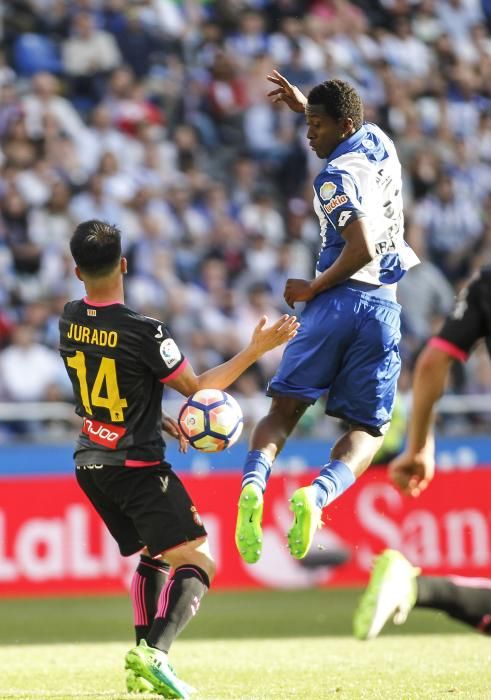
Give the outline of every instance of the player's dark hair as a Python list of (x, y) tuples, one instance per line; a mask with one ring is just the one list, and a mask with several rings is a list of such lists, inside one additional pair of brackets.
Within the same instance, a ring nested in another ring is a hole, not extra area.
[(313, 105), (322, 105), (328, 115), (337, 121), (346, 118), (352, 118), (354, 129), (357, 130), (363, 125), (363, 104), (360, 96), (356, 90), (347, 82), (340, 80), (328, 80), (317, 85), (308, 93), (308, 104)]
[(116, 226), (97, 220), (88, 220), (78, 225), (74, 232), (70, 241), (70, 250), (76, 264), (81, 271), (92, 277), (101, 277), (112, 271), (121, 259), (121, 234)]

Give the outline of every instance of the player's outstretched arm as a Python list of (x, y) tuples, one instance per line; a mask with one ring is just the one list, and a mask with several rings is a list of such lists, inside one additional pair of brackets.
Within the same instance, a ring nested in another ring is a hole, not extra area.
[(434, 475), (435, 461), (434, 439), (432, 429), (434, 405), (443, 393), (453, 358), (438, 348), (426, 346), (416, 364), (413, 381), (413, 400), (408, 435), (408, 442), (406, 450), (389, 464), (389, 476), (396, 486), (405, 493), (412, 496), (417, 496), (428, 486)]
[(212, 388), (224, 390), (228, 387), (247, 369), (265, 353), (289, 341), (296, 335), (299, 324), (295, 316), (284, 315), (273, 324), (267, 325), (267, 317), (263, 316), (254, 330), (248, 346), (226, 362), (197, 376), (189, 364), (176, 378), (171, 380), (167, 384), (187, 397), (200, 389)]
[(293, 111), (300, 113), (304, 113), (307, 102), (307, 99), (299, 89), (299, 88), (289, 83), (290, 82), (275, 69), (272, 74), (267, 76), (268, 80), (278, 86), (278, 88), (268, 93), (267, 95), (274, 103), (283, 102)]

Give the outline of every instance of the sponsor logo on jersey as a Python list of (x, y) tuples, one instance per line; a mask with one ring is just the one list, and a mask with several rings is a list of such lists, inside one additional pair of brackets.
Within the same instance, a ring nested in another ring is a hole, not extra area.
[(110, 449), (116, 449), (119, 441), (126, 432), (126, 428), (124, 428), (108, 424), (84, 417), (82, 431), (91, 441)]
[(326, 204), (322, 205), (324, 210), (328, 215), (337, 208), (348, 202), (348, 197), (344, 194), (339, 194)]
[(163, 334), (162, 325), (159, 325), (157, 332), (154, 336), (157, 339), (161, 339), (163, 338)]
[(175, 366), (179, 362), (181, 358), (181, 354), (179, 349), (175, 342), (172, 338), (166, 338), (160, 345), (160, 354), (165, 364), (169, 369)]
[(319, 191), (321, 199), (325, 201), (329, 200), (333, 197), (335, 193), (337, 188), (335, 183), (329, 181), (322, 184)]
[(376, 255), (383, 255), (396, 250), (395, 244), (393, 240), (387, 241), (381, 241), (375, 245), (375, 249)]

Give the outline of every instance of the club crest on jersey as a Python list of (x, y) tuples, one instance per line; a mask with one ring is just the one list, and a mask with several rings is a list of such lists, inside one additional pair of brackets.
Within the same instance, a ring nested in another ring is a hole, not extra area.
[(331, 214), (336, 208), (348, 202), (348, 197), (344, 194), (339, 194), (326, 204), (323, 204), (323, 208), (327, 215)]
[(160, 345), (160, 354), (167, 368), (172, 368), (178, 363), (181, 358), (181, 354), (178, 347), (175, 342), (172, 338), (166, 338)]
[(337, 188), (335, 183), (330, 181), (322, 184), (319, 191), (321, 199), (325, 201), (329, 200), (333, 197), (335, 193)]

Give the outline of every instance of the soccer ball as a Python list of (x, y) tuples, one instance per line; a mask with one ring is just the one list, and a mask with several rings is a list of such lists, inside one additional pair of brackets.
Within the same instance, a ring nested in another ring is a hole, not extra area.
[(198, 450), (206, 452), (217, 452), (233, 445), (241, 434), (243, 427), (243, 416), (239, 405), (235, 399), (224, 391), (213, 389), (206, 389), (198, 391), (189, 397), (180, 410), (178, 420), (181, 431), (188, 440), (191, 446)]

